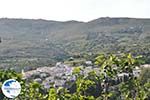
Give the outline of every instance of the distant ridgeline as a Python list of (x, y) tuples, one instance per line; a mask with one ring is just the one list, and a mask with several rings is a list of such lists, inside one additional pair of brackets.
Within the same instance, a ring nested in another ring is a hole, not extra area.
[(39, 20), (29, 19), (10, 19), (4, 18), (0, 19), (0, 36), (3, 41), (0, 45), (0, 67), (4, 68), (8, 67), (18, 68), (17, 66), (23, 67), (28, 66), (28, 67), (32, 66), (34, 67), (41, 66), (45, 66), (56, 63), (57, 61), (61, 61), (65, 59), (72, 57), (87, 57), (86, 55), (96, 54), (101, 53), (115, 53), (130, 52), (134, 55), (143, 55), (146, 63), (150, 63), (150, 23), (150, 19), (123, 18), (113, 18), (106, 17), (102, 18), (99, 18), (88, 22), (70, 21), (63, 22), (47, 20), (37, 19)]

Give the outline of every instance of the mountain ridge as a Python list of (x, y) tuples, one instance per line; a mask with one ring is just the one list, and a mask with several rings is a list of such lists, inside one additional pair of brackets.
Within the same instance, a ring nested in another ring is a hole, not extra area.
[(32, 20), (37, 21), (38, 20), (47, 21), (60, 22), (78, 22), (87, 23), (95, 20), (102, 19), (131, 19), (144, 20), (149, 20), (150, 18), (142, 18), (138, 17), (140, 18), (136, 17), (99, 17), (88, 21), (84, 21), (72, 20), (68, 20), (62, 21), (54, 20), (39, 18), (36, 19), (32, 18), (13, 18), (1, 17), (0, 20), (2, 19), (3, 21), (3, 19), (10, 20)]
[[(46, 63), (50, 64), (52, 60), (52, 62), (58, 61), (69, 57), (77, 54), (96, 53), (102, 52), (104, 53), (115, 52), (113, 53), (120, 52), (136, 52), (136, 54), (141, 54), (149, 57), (150, 39), (150, 19), (136, 18), (116, 18), (104, 17), (100, 18), (87, 22), (83, 22), (71, 20), (69, 21), (55, 21), (39, 19), (10, 19), (4, 18), (0, 19), (0, 35), (2, 42), (0, 45), (0, 59), (3, 59), (2, 63), (0, 66), (7, 66), (7, 61), (9, 58), (10, 62), (13, 58), (13, 63), (17, 63), (17, 61), (21, 62), (23, 60), (32, 60), (36, 58), (35, 63), (39, 62)], [(7, 59), (2, 58), (4, 57)]]

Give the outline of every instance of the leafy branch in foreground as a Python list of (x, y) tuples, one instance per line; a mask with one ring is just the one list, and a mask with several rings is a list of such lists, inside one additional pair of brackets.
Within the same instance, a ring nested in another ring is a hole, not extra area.
[[(75, 67), (72, 74), (75, 78), (74, 81), (69, 82), (71, 81), (66, 82), (69, 87), (70, 88), (62, 87), (57, 87), (59, 88), (52, 87), (48, 90), (45, 90), (39, 83), (33, 82), (27, 83), (26, 80), (23, 80), (21, 74), (15, 72), (10, 70), (5, 71), (1, 70), (0, 73), (0, 78), (1, 82), (0, 85), (6, 80), (12, 78), (13, 78), (20, 82), (22, 86), (22, 89), (21, 94), (14, 100), (20, 100), (24, 99), (31, 100), (146, 100), (150, 99), (150, 94), (149, 69), (142, 69), (140, 77), (136, 77), (134, 74), (135, 68), (139, 66), (141, 64), (137, 61), (139, 57), (134, 57), (130, 54), (116, 55), (111, 55), (107, 56), (107, 55), (100, 54), (99, 56), (95, 58), (95, 65), (92, 67), (97, 67), (97, 70), (93, 70), (87, 73), (85, 73), (85, 68), (83, 67)], [(7, 98), (5, 98), (2, 94), (1, 99), (2, 100), (7, 100)]]

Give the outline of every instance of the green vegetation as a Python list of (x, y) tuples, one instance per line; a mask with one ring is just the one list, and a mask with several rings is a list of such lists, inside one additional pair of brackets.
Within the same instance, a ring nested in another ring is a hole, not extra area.
[[(73, 82), (68, 82), (69, 86), (69, 83), (74, 84), (75, 88), (68, 88), (60, 87), (56, 88), (52, 87), (48, 90), (45, 90), (40, 84), (30, 81), (32, 82), (27, 82), (21, 78), (21, 74), (15, 72), (10, 70), (5, 71), (3, 70), (0, 71), (0, 86), (6, 79), (13, 78), (17, 80), (21, 83), (22, 87), (22, 91), (21, 94), (14, 100), (67, 100), (149, 100), (150, 98), (150, 90), (149, 73), (150, 75), (149, 69), (144, 69), (141, 74), (141, 77), (136, 77), (133, 75), (133, 71), (135, 67), (140, 65), (139, 61), (139, 57), (134, 57), (130, 54), (126, 54), (115, 56), (117, 55), (111, 55), (107, 56), (103, 54), (98, 55), (95, 60), (95, 65), (99, 68), (99, 72), (93, 71), (89, 72), (87, 76), (81, 72), (85, 69), (82, 67), (75, 67), (73, 74), (76, 78), (77, 79)], [(130, 75), (126, 78), (122, 78), (118, 81), (116, 81), (118, 77), (119, 73), (120, 75), (122, 73), (127, 73)], [(1, 100), (7, 100), (7, 98), (5, 98), (1, 93)], [(148, 77), (143, 77), (146, 75)]]

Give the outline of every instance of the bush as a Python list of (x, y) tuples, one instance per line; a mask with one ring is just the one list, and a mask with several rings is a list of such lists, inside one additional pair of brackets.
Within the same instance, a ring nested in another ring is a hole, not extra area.
[[(124, 54), (119, 56), (113, 55), (108, 56), (104, 55), (100, 55), (95, 59), (95, 63), (96, 65), (99, 69), (99, 73), (98, 73), (94, 71), (89, 72), (88, 75), (83, 74), (84, 67), (78, 67), (74, 68), (73, 75), (74, 75), (76, 80), (74, 82), (75, 87), (73, 87), (74, 91), (70, 93), (70, 89), (62, 87), (60, 87), (56, 88), (52, 87), (47, 91), (38, 83), (33, 82), (29, 83), (22, 79), (20, 74), (13, 71), (8, 70), (6, 71), (0, 70), (0, 76), (1, 84), (6, 80), (11, 78), (15, 79), (21, 83), (22, 89), (21, 94), (14, 100), (146, 100), (150, 99), (150, 82), (146, 79), (149, 79), (149, 69), (143, 69), (142, 73), (140, 78), (135, 78), (133, 74), (133, 70), (137, 65), (138, 64), (139, 66), (138, 59), (134, 57), (133, 58), (131, 54)], [(128, 73), (129, 75), (127, 79), (125, 80), (117, 76), (122, 73)], [(8, 100), (2, 94), (0, 100)]]

